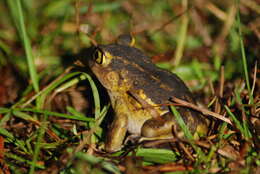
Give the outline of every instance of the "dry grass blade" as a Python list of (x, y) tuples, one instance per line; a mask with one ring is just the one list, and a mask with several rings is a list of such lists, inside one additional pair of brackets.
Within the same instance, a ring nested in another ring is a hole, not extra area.
[(253, 95), (255, 87), (257, 76), (257, 60), (255, 63), (254, 70), (253, 79), (253, 83), (251, 93), (251, 95)]
[(207, 4), (205, 5), (208, 10), (215, 15), (215, 16), (223, 21), (225, 21), (226, 17), (227, 19), (227, 14), (216, 6), (216, 5), (210, 2), (207, 2), (209, 3), (205, 3)]
[(221, 115), (214, 112), (208, 110), (204, 108), (201, 108), (197, 106), (196, 105), (181, 99), (175, 98), (177, 97), (172, 97), (171, 100), (182, 106), (188, 107), (200, 112), (204, 114), (205, 115), (209, 115), (225, 122), (230, 123), (228, 124), (233, 125), (231, 121), (227, 118)]
[(195, 161), (194, 157), (192, 155), (182, 142), (179, 142), (179, 146), (183, 149), (184, 153), (187, 155), (190, 160)]
[(174, 163), (167, 163), (169, 164), (165, 164), (157, 166), (145, 166), (144, 169), (155, 171), (162, 172), (167, 172), (182, 171), (188, 171), (193, 170), (193, 167), (191, 166), (186, 166)]

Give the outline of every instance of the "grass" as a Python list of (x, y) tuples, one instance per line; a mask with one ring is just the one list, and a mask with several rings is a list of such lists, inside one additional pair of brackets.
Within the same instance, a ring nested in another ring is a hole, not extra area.
[(15, 24), (16, 28), (23, 43), (24, 48), (26, 55), (29, 72), (32, 82), (34, 89), (37, 93), (39, 91), (38, 76), (36, 71), (36, 67), (35, 65), (32, 51), (29, 36), (28, 38), (27, 32), (25, 27), (25, 23), (24, 19), (21, 5), (21, 1), (17, 0), (13, 1), (7, 1), (8, 5), (9, 8), (12, 15), (12, 18)]
[[(234, 0), (228, 4), (205, 1), (203, 8), (197, 2), (179, 1), (108, 1), (72, 1), (68, 0), (50, 1), (34, 1), (15, 0), (0, 2), (0, 82), (0, 173), (35, 173), (52, 171), (58, 173), (176, 173), (255, 173), (260, 167), (259, 141), (260, 137), (258, 130), (260, 101), (259, 96), (259, 65), (254, 58), (259, 57), (259, 48), (257, 48), (257, 17), (260, 8), (254, 0), (249, 2)], [(192, 91), (198, 102), (211, 111), (226, 117), (232, 121), (232, 126), (226, 123), (209, 116), (210, 120), (214, 120), (209, 127), (209, 135), (199, 140), (194, 140), (192, 135), (175, 108), (171, 107), (172, 112), (185, 135), (186, 139), (182, 140), (177, 139), (151, 142), (171, 146), (167, 149), (161, 149), (153, 147), (145, 148), (138, 144), (127, 146), (118, 152), (111, 154), (102, 151), (107, 133), (107, 121), (112, 112), (106, 94), (85, 67), (83, 72), (74, 63), (81, 48), (90, 47), (92, 42), (103, 44), (113, 43), (118, 35), (130, 32), (136, 39), (136, 46), (149, 55), (156, 64), (175, 73), (182, 78)]]

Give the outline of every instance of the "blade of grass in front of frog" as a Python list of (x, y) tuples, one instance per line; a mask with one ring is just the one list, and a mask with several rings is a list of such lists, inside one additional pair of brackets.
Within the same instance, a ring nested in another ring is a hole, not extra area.
[(96, 119), (97, 121), (97, 125), (100, 125), (105, 117), (109, 109), (110, 105), (110, 104), (106, 105), (105, 105), (101, 111), (100, 116)]
[[(94, 100), (95, 110), (95, 123), (90, 123), (90, 125), (91, 129), (95, 131), (98, 130), (99, 126), (97, 128), (96, 126), (98, 117), (99, 119), (100, 113), (100, 100), (98, 90), (93, 80), (90, 75), (86, 73), (82, 73), (83, 77), (84, 75), (86, 79), (87, 78), (90, 84), (92, 91)], [(93, 134), (91, 137), (91, 142), (89, 143), (96, 143), (97, 141), (97, 139), (95, 135)], [(98, 132), (97, 134), (99, 134)]]
[[(196, 152), (201, 158), (201, 160), (205, 160), (206, 158), (205, 159), (205, 154), (203, 152), (199, 147), (195, 145), (193, 137), (190, 131), (189, 130), (189, 129), (182, 118), (179, 113), (174, 106), (170, 106), (171, 110), (173, 113), (174, 117), (175, 117), (178, 124), (184, 133), (185, 136), (189, 141), (191, 145), (194, 149)], [(198, 158), (199, 159), (200, 161), (200, 158)]]
[(37, 93), (39, 90), (39, 85), (38, 83), (39, 81), (34, 62), (34, 60), (31, 47), (30, 40), (28, 36), (26, 31), (23, 13), (22, 9), (21, 2), (20, 0), (13, 0), (11, 1), (7, 1), (8, 6), (11, 13), (12, 18), (14, 22), (16, 29), (17, 29), (21, 39), (22, 40), (26, 55), (29, 72), (32, 82), (34, 89)]
[(174, 116), (175, 116), (177, 122), (181, 128), (184, 133), (185, 136), (188, 140), (193, 141), (193, 137), (191, 133), (186, 125), (184, 121), (181, 117), (179, 113), (174, 106), (170, 106), (171, 110), (172, 111)]
[[(138, 148), (136, 152), (136, 156), (143, 157), (144, 161), (154, 163), (158, 163), (160, 164), (173, 162), (177, 160), (176, 153), (175, 153), (171, 150), (166, 149), (150, 148)], [(127, 154), (130, 155), (132, 155), (132, 153)]]
[(105, 161), (103, 158), (93, 156), (93, 155), (88, 154), (81, 152), (77, 152), (76, 154), (75, 152), (74, 158), (78, 158), (80, 160), (85, 161), (89, 163), (94, 166), (98, 164), (104, 169), (112, 173), (118, 174), (122, 173), (120, 171), (113, 163)]
[(43, 114), (43, 119), (40, 124), (39, 132), (37, 136), (37, 140), (36, 142), (34, 151), (33, 156), (32, 164), (30, 165), (29, 174), (34, 174), (35, 168), (37, 165), (38, 156), (39, 156), (41, 148), (41, 143), (43, 139), (45, 133), (47, 129), (47, 115), (45, 114)]
[[(102, 138), (102, 134), (103, 130), (100, 126), (100, 125), (105, 117), (109, 109), (110, 105), (110, 104), (106, 105), (105, 105), (101, 111), (100, 115), (96, 120), (95, 118), (95, 122), (92, 126), (91, 124), (93, 131), (94, 129), (95, 135), (96, 136), (100, 139), (101, 136)], [(92, 142), (94, 142), (97, 140), (95, 139), (94, 138)]]

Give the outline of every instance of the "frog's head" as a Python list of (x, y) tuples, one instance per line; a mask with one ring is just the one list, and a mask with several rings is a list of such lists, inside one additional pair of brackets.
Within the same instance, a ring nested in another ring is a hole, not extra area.
[(142, 73), (140, 70), (141, 66), (146, 63), (150, 63), (150, 59), (143, 54), (140, 50), (131, 46), (130, 43), (133, 43), (127, 38), (120, 38), (116, 44), (102, 45), (97, 46), (94, 51), (92, 58), (88, 60), (88, 65), (92, 71), (105, 88), (111, 91), (119, 90), (123, 90), (127, 91), (134, 81), (138, 74)]
[[(122, 82), (124, 82), (120, 78), (120, 73), (124, 68), (123, 64), (118, 63), (121, 56), (119, 55), (117, 50), (122, 46), (114, 44), (116, 45), (100, 45), (96, 47), (93, 53), (92, 58), (88, 60), (88, 65), (92, 71), (105, 88), (109, 90), (115, 91), (119, 84), (123, 85)], [(115, 65), (117, 65), (117, 68), (115, 68)]]

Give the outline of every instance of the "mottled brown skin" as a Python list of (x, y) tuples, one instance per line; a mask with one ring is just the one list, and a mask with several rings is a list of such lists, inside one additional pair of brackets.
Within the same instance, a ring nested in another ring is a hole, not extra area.
[[(158, 68), (152, 63), (150, 58), (146, 56), (143, 52), (136, 48), (123, 44), (111, 44), (107, 45), (102, 45), (98, 46), (92, 60), (91, 58), (88, 63), (88, 64), (91, 69), (103, 86), (107, 89), (115, 114), (113, 122), (110, 127), (105, 146), (105, 151), (112, 152), (120, 150), (127, 131), (132, 134), (144, 137), (157, 138), (169, 138), (173, 136), (172, 132), (173, 128), (177, 131), (177, 133), (181, 132), (176, 123), (173, 116), (166, 105), (162, 106), (164, 104), (170, 104), (170, 98), (173, 96), (190, 102), (195, 103), (191, 93), (181, 79), (171, 72)], [(179, 112), (192, 133), (206, 134), (207, 130), (207, 126), (205, 120), (201, 115), (194, 111), (183, 107), (177, 107)], [(160, 103), (160, 107), (156, 106)]]

